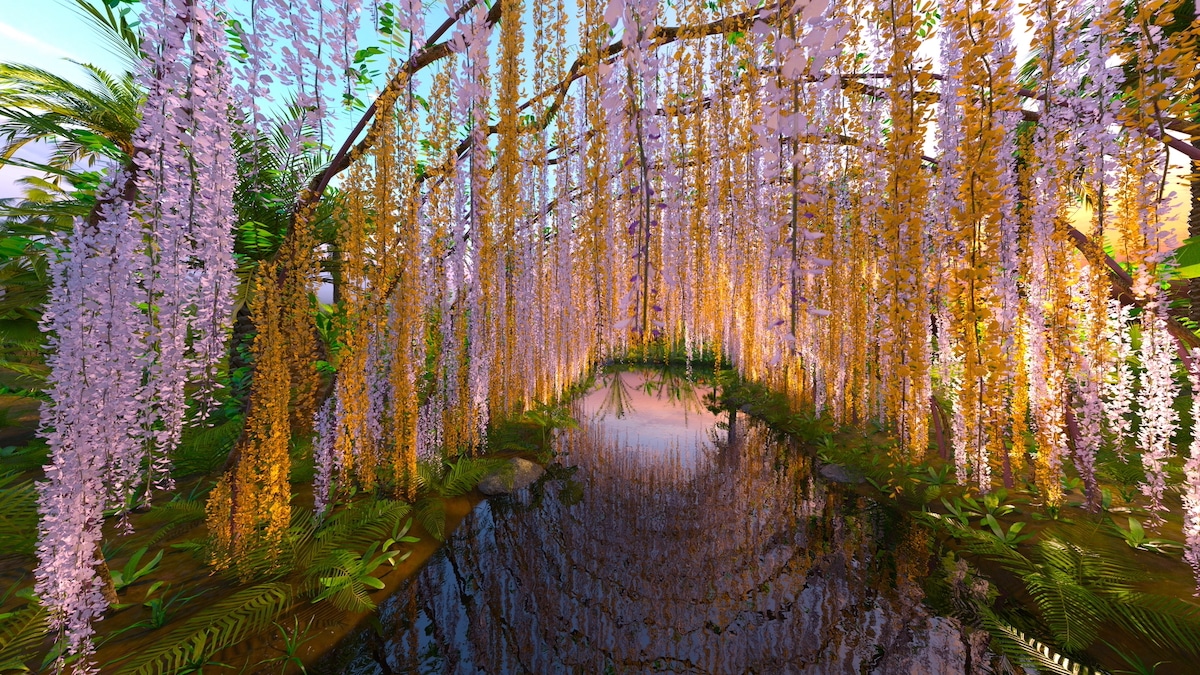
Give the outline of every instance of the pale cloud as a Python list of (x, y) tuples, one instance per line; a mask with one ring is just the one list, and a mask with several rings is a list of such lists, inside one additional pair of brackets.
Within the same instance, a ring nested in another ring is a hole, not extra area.
[(2, 167), (0, 170), (0, 199), (13, 198), (20, 197), (23, 193), (21, 187), (17, 185), (17, 181), (29, 173), (11, 167)]
[[(20, 197), (24, 194), (24, 187), (18, 184), (19, 180), (30, 175), (39, 175), (39, 172), (16, 166), (0, 166), (0, 199)], [(35, 162), (44, 162), (49, 159), (53, 151), (53, 146), (46, 143), (32, 143), (19, 150), (16, 157)]]
[[(61, 58), (75, 58), (73, 54), (2, 22), (0, 22), (0, 61), (20, 61), (29, 62), (33, 60), (29, 56), (35, 56)], [(37, 54), (29, 54), (30, 49), (35, 50)]]

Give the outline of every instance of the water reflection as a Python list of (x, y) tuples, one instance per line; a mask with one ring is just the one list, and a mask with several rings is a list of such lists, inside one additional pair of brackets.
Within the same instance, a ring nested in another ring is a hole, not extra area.
[(615, 369), (597, 376), (594, 385), (578, 401), (575, 416), (587, 428), (602, 428), (606, 437), (627, 447), (629, 453), (639, 455), (647, 461), (672, 461), (688, 468), (696, 467), (703, 457), (713, 453), (718, 442), (724, 442), (725, 432), (717, 426), (721, 420), (704, 406), (702, 399), (713, 390), (710, 386), (691, 382), (667, 370), (633, 370)]
[[(715, 437), (683, 463), (681, 453), (662, 453), (654, 445), (663, 435), (649, 432), (661, 423), (672, 397), (636, 397), (644, 391), (645, 375), (631, 372), (612, 379), (582, 400), (581, 428), (560, 438), (561, 464), (548, 474), (552, 479), (517, 497), (482, 503), (457, 530), (441, 554), (403, 590), (381, 607), (381, 631), (367, 636), (358, 671), (399, 673), (911, 673), (966, 672), (965, 649), (950, 621), (927, 616), (915, 580), (928, 567), (928, 551), (920, 535), (886, 519), (870, 502), (826, 487), (814, 476), (809, 461), (791, 457), (765, 430), (751, 426), (732, 448)], [(683, 433), (694, 434), (717, 419), (691, 408)], [(680, 407), (666, 428), (677, 435), (661, 447), (679, 447)], [(615, 423), (650, 414), (637, 435)], [(619, 415), (603, 406), (615, 388), (623, 406)], [(623, 437), (636, 437), (642, 448), (631, 447)]]

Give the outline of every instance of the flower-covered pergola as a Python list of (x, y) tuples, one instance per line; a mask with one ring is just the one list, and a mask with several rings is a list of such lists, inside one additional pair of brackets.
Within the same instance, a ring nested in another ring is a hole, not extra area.
[[(285, 242), (254, 275), (255, 371), (245, 431), (207, 507), (217, 566), (235, 566), (248, 547), (278, 542), (290, 519), (289, 442), (293, 435), (315, 433), (317, 511), (350, 487), (411, 497), (418, 457), (478, 452), (490, 422), (559, 395), (602, 358), (654, 340), (712, 349), (742, 372), (843, 423), (887, 422), (911, 457), (939, 451), (953, 458), (959, 482), (986, 491), (1030, 472), (1049, 506), (1060, 502), (1064, 463), (1072, 463), (1097, 505), (1093, 460), (1102, 443), (1140, 455), (1153, 508), (1162, 511), (1179, 388), (1172, 374), (1178, 357), (1198, 388), (1197, 337), (1171, 317), (1162, 284), (1171, 196), (1164, 191), (1169, 146), (1195, 158), (1198, 23), (1180, 0), (1015, 3), (1011, 0), (755, 3), (640, 0), (581, 3), (466, 0), (424, 39), (428, 10), (419, 2), (387, 3), (386, 11), (413, 40), (355, 130), (295, 204)], [(144, 105), (132, 163), (113, 173), (93, 212), (65, 241), (45, 322), (56, 350), (43, 432), (53, 452), (40, 498), (39, 594), (74, 653), (90, 653), (91, 622), (105, 611), (98, 544), (104, 510), (127, 511), (170, 483), (169, 458), (189, 413), (202, 423), (225, 357), (233, 304), (234, 138), (256, 139), (269, 96), (285, 89), (303, 113), (289, 130), (295, 151), (330, 132), (328, 117), (352, 79), (359, 21), (383, 6), (358, 0), (260, 0), (248, 8), (221, 0), (144, 0)], [(312, 296), (321, 278), (311, 215), (338, 176), (340, 343), (332, 385), (321, 380)], [(1200, 573), (1200, 448), (1193, 443), (1186, 468), (1187, 559)], [(1019, 22), (1032, 44), (1028, 68), (1016, 61), (1014, 31)], [(1107, 242), (1127, 266), (1105, 255)]]

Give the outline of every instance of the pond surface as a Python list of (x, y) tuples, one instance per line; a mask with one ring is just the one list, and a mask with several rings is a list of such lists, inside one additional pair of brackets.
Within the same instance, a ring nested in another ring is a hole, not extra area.
[(727, 431), (718, 427), (722, 420), (704, 406), (704, 398), (714, 390), (710, 387), (667, 372), (635, 369), (614, 371), (597, 375), (595, 385), (577, 400), (574, 414), (581, 426), (603, 435), (605, 442), (624, 446), (625, 454), (647, 463), (660, 464), (676, 464), (690, 470), (702, 465), (717, 452), (717, 444), (726, 442)]
[(338, 668), (361, 673), (867, 673), (972, 673), (971, 654), (956, 622), (930, 615), (921, 603), (919, 580), (931, 564), (925, 535), (855, 493), (822, 482), (804, 453), (789, 450), (760, 426), (739, 424), (738, 437), (730, 444), (726, 427), (700, 403), (707, 390), (662, 372), (636, 371), (596, 376), (596, 386), (576, 403), (580, 429), (562, 433), (556, 441), (559, 457), (533, 489), (481, 503), (419, 574), (381, 606), (378, 627), (360, 636)]

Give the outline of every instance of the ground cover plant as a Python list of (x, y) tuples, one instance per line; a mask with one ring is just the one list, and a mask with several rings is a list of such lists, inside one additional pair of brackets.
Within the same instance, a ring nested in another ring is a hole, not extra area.
[[(724, 387), (708, 402), (715, 411), (741, 410), (796, 442), (794, 451), (811, 453), (824, 463), (844, 469), (832, 475), (848, 488), (878, 499), (927, 527), (943, 565), (922, 581), (930, 604), (990, 634), (992, 648), (1012, 663), (1033, 667), (1040, 672), (1071, 672), (1075, 666), (1105, 672), (1187, 672), (1200, 647), (1200, 605), (1191, 598), (1179, 517), (1173, 515), (1158, 531), (1175, 539), (1150, 537), (1143, 523), (1151, 512), (1149, 501), (1137, 488), (1142, 476), (1129, 477), (1129, 463), (1107, 453), (1100, 458), (1101, 509), (1090, 510), (1081, 479), (1073, 475), (1063, 479), (1064, 500), (1057, 506), (1048, 505), (1034, 480), (1024, 481), (1011, 491), (1001, 487), (985, 492), (954, 480), (952, 464), (932, 447), (919, 462), (898, 450), (895, 437), (878, 428), (839, 427), (830, 417), (807, 410), (794, 410), (784, 396), (727, 371), (720, 376)], [(1175, 483), (1167, 494), (1171, 501), (1178, 500), (1182, 485)]]
[[(1132, 511), (1114, 521), (1129, 549), (1180, 557), (1200, 575), (1200, 398), (1200, 342), (1195, 331), (1197, 238), (1177, 250), (1170, 229), (1182, 201), (1168, 189), (1171, 152), (1199, 162), (1197, 9), (1191, 0), (1083, 1), (1047, 5), (1001, 0), (872, 3), (616, 0), (575, 4), (472, 0), (429, 7), (419, 2), (160, 0), (79, 3), (129, 59), (129, 75), (91, 69), (85, 86), (27, 67), (0, 67), (0, 160), (34, 170), (25, 198), (4, 203), (0, 269), (6, 395), (41, 404), (36, 439), (30, 439), (29, 409), (10, 408), (25, 430), (0, 457), (10, 466), (2, 536), (24, 555), (0, 630), (6, 655), (48, 640), (54, 669), (95, 670), (98, 622), (162, 565), (154, 543), (131, 544), (162, 501), (203, 528), (198, 567), (229, 576), (227, 624), (179, 623), (196, 641), (189, 657), (173, 651), (167, 671), (192, 668), (303, 598), (359, 609), (378, 567), (398, 557), (404, 509), (439, 531), (426, 486), (465, 490), (506, 423), (536, 429), (535, 449), (565, 420), (553, 410), (598, 363), (629, 353), (702, 353), (835, 426), (885, 429), (895, 447), (862, 452), (878, 489), (899, 493), (917, 489), (898, 467), (919, 467), (933, 520), (996, 538), (1003, 548), (978, 554), (1009, 570), (1049, 570), (1065, 560), (1000, 510), (999, 490), (1028, 493), (1049, 520), (1073, 507), (1097, 514), (1119, 497)], [(347, 540), (313, 577), (322, 535), (350, 514), (389, 508), (372, 540)], [(1083, 655), (1108, 614), (1086, 604), (1093, 628), (1069, 636), (1055, 619), (1037, 639)], [(142, 605), (161, 626), (189, 594), (148, 586)], [(20, 159), (16, 151), (32, 141), (51, 143), (57, 153), (45, 164)], [(280, 667), (292, 665), (301, 624), (294, 623)], [(1159, 625), (1156, 639), (1191, 640)], [(1193, 604), (1177, 598), (1181, 625)], [(966, 530), (948, 531), (970, 551)], [(363, 24), (376, 44), (357, 43)]]

